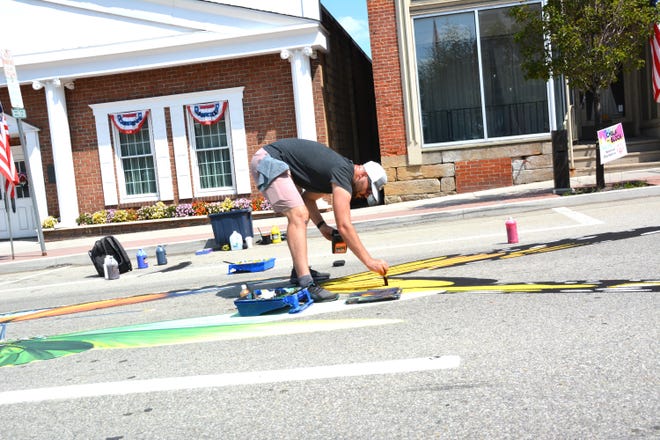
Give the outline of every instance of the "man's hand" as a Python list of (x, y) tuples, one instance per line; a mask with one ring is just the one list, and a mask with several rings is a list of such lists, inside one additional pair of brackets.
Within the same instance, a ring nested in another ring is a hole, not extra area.
[(321, 233), (327, 240), (332, 241), (332, 235), (335, 230), (335, 229), (326, 224), (324, 224), (319, 230)]
[(387, 274), (389, 268), (388, 264), (384, 260), (378, 259), (371, 259), (366, 265), (369, 270), (377, 273), (382, 276), (388, 275)]

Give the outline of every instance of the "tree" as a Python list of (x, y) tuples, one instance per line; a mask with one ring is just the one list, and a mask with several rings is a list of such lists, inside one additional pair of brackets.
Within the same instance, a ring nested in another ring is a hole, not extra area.
[[(513, 15), (521, 26), (521, 31), (514, 36), (515, 40), (520, 46), (524, 60), (522, 66), (528, 78), (541, 79), (564, 76), (571, 87), (593, 94), (593, 111), (596, 131), (601, 128), (601, 111), (600, 92), (616, 82), (619, 72), (640, 69), (645, 63), (644, 49), (652, 32), (652, 25), (659, 17), (657, 8), (647, 0), (547, 0), (539, 15), (538, 9), (524, 5), (514, 8)], [(597, 188), (604, 188), (604, 169), (597, 150), (596, 176)], [(545, 36), (541, 45), (540, 36)]]

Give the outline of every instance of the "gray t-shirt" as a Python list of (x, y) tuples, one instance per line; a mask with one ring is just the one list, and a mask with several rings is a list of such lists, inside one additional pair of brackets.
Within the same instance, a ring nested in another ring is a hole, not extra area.
[(354, 166), (352, 161), (342, 156), (328, 147), (320, 143), (302, 139), (293, 138), (279, 140), (263, 147), (273, 158), (281, 160), (289, 166), (292, 177), (295, 183), (302, 188), (309, 191), (327, 194), (332, 193), (332, 183), (336, 184), (352, 194), (352, 183), (354, 172)]

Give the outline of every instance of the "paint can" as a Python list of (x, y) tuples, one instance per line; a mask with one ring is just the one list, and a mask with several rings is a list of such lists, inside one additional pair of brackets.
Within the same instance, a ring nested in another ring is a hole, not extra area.
[(139, 249), (136, 255), (138, 269), (143, 269), (148, 267), (147, 256), (143, 249)]
[(281, 243), (281, 233), (279, 227), (275, 224), (271, 229), (271, 240), (273, 244)]
[(229, 238), (230, 246), (232, 251), (241, 250), (242, 250), (243, 246), (243, 240), (242, 236), (239, 232), (235, 231), (233, 231)]
[(518, 243), (518, 237), (517, 224), (515, 220), (511, 217), (509, 217), (506, 221), (505, 223), (507, 235), (507, 240), (509, 244)]
[(159, 265), (163, 265), (167, 264), (167, 258), (166, 251), (163, 245), (158, 245), (156, 249), (156, 254), (157, 264)]
[(104, 262), (104, 278), (107, 280), (112, 280), (119, 279), (120, 274), (117, 262), (112, 255), (106, 255)]
[(260, 243), (263, 245), (271, 244), (271, 236), (270, 231), (268, 231), (264, 233), (263, 234), (259, 228), (259, 232), (261, 237)]

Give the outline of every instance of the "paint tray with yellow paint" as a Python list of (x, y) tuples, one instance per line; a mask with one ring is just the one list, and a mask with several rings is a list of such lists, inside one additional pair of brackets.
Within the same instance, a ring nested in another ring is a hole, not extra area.
[(228, 274), (240, 273), (249, 272), (258, 272), (267, 270), (273, 268), (275, 263), (275, 258), (268, 258), (270, 259), (248, 260), (244, 260), (234, 263), (230, 263), (228, 267)]
[[(257, 316), (272, 312), (279, 311), (289, 308), (288, 313), (297, 313), (309, 307), (314, 302), (308, 290), (305, 288), (294, 292), (276, 296), (269, 299), (238, 299), (234, 301), (240, 315), (243, 316)], [(279, 289), (275, 289), (276, 294)]]
[(362, 292), (356, 292), (349, 294), (345, 304), (355, 304), (394, 300), (399, 299), (401, 294), (401, 288), (397, 287), (391, 287), (393, 288), (376, 289), (372, 289)]

